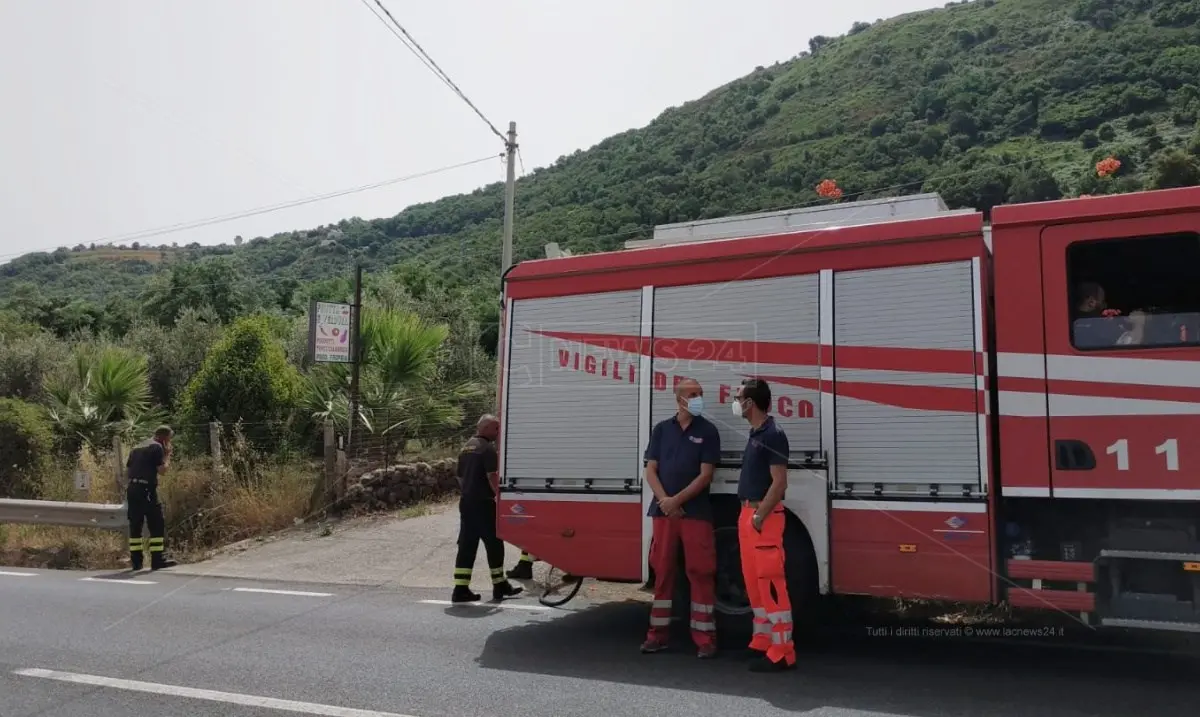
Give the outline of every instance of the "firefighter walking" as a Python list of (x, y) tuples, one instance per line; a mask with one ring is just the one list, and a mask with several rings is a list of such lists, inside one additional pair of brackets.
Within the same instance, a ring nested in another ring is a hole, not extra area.
[(749, 422), (751, 428), (744, 452), (738, 486), (738, 497), (742, 506), (738, 524), (741, 561), (745, 585), (753, 611), (753, 635), (749, 648), (764, 653), (763, 659), (752, 664), (751, 670), (757, 672), (783, 671), (794, 667), (796, 658), (792, 636), (793, 621), (787, 588), (783, 542), (785, 519), (782, 501), (785, 497), (789, 448), (787, 437), (768, 413), (771, 400), (770, 388), (766, 381), (752, 378), (743, 381), (732, 404), (733, 414)]
[(457, 469), (461, 490), (459, 505), (460, 515), (460, 527), (451, 601), (455, 603), (480, 601), (481, 595), (471, 591), (470, 584), (480, 542), (484, 543), (493, 589), (493, 599), (500, 600), (520, 594), (524, 589), (511, 584), (504, 575), (504, 544), (497, 535), (498, 456), (495, 441), (499, 433), (499, 420), (488, 413), (479, 419), (475, 435), (466, 442), (459, 455)]
[[(129, 526), (129, 547), (132, 570), (138, 571), (144, 568), (144, 553), (149, 551), (152, 571), (174, 566), (177, 562), (165, 559), (165, 518), (157, 492), (160, 476), (169, 468), (172, 449), (173, 430), (167, 426), (160, 426), (155, 432), (153, 438), (131, 451), (126, 462), (128, 481), (126, 500)], [(143, 540), (143, 523), (149, 527), (149, 540)]]
[(647, 481), (655, 497), (647, 513), (652, 519), (653, 535), (650, 559), (654, 570), (654, 594), (648, 634), (641, 648), (643, 653), (657, 652), (667, 648), (676, 578), (678, 550), (682, 547), (686, 573), (690, 586), (690, 625), (692, 637), (702, 659), (716, 655), (716, 635), (714, 617), (716, 560), (710, 485), (720, 454), (720, 439), (717, 427), (703, 417), (703, 392), (698, 382), (687, 378), (676, 386), (677, 414), (654, 426), (645, 452)]

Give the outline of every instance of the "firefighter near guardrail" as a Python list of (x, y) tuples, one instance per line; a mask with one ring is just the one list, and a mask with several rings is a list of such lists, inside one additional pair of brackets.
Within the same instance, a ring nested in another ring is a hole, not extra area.
[[(159, 477), (169, 469), (174, 431), (166, 425), (157, 428), (152, 438), (131, 450), (126, 465), (129, 480), (126, 495), (131, 568), (135, 571), (143, 569), (145, 552), (150, 552), (151, 570), (158, 570), (176, 565), (175, 561), (167, 559), (165, 553), (165, 519), (162, 506), (158, 496)], [(143, 523), (149, 528), (149, 539), (143, 539)]]

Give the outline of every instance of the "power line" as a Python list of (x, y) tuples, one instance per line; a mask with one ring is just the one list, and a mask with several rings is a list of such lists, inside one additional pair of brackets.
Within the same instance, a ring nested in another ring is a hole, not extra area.
[[(109, 245), (117, 242), (149, 238), (186, 230), (223, 223), (326, 200), (405, 182), (489, 161), (494, 161), (498, 155), (490, 155), (478, 159), (347, 189), (307, 197), (277, 204), (263, 206), (234, 213), (185, 222), (134, 232), (102, 238), (89, 243), (100, 245)], [(35, 253), (39, 250), (33, 250), (4, 255), (0, 257), (20, 256), (29, 253)], [(48, 248), (41, 251), (53, 251)]]
[(372, 0), (359, 0), (380, 22), (383, 26), (405, 46), (423, 65), (449, 88), (454, 92), (454, 87), (443, 74), (414, 48), (395, 28), (372, 4)]
[(373, 0), (374, 4), (384, 13), (391, 24), (378, 15), (367, 0), (360, 0), (405, 46), (415, 56), (472, 109), (497, 137), (506, 142), (507, 138), (478, 108), (450, 78), (446, 73), (395, 18), (380, 0)]
[[(494, 156), (484, 158), (423, 173), (391, 180), (350, 190), (333, 193), (330, 197), (394, 183), (491, 160)], [(1063, 151), (1046, 157), (1031, 156), (1016, 160), (1010, 165), (1016, 167), (1039, 162), (1045, 163), (1072, 158), (1076, 152), (1073, 145), (1063, 142)], [(931, 177), (927, 177), (922, 179), (874, 188), (846, 195), (843, 201), (867, 195), (891, 192), (922, 185)], [(620, 239), (639, 235), (652, 230), (654, 225), (641, 225), (633, 229), (611, 233), (587, 236), (591, 240)], [(996, 167), (990, 165), (938, 176), (943, 181), (995, 171)], [(827, 200), (818, 198), (807, 202), (760, 208), (755, 212), (763, 212), (788, 209), (796, 209), (823, 203)], [(596, 191), (606, 191), (632, 184), (652, 181), (655, 177), (644, 177), (626, 180), (601, 187)], [(811, 144), (814, 140), (805, 140), (773, 148), (769, 151), (781, 151)], [(9, 258), (39, 251), (53, 251), (53, 249), (40, 249), (7, 254), (0, 254), (0, 258)], [(112, 243), (133, 235), (123, 235), (110, 239), (105, 243)], [(263, 210), (248, 210), (257, 213), (266, 213), (274, 208), (263, 208)], [(321, 197), (297, 201), (304, 203), (311, 201), (318, 201)], [(148, 230), (146, 231), (168, 233), (165, 227), (161, 230)], [(1023, 121), (1034, 113), (1030, 113), (1020, 121)]]

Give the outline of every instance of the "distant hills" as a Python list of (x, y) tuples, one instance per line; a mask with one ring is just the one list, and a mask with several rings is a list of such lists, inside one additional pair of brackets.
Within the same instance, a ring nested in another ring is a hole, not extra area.
[[(517, 188), (516, 258), (536, 258), (551, 240), (576, 254), (620, 247), (625, 240), (648, 236), (655, 224), (821, 202), (814, 189), (824, 179), (834, 179), (847, 199), (937, 190), (951, 205), (989, 209), (994, 204), (1199, 183), (1197, 121), (1200, 117), (1200, 0), (977, 0), (872, 23), (856, 23), (844, 37), (812, 37), (794, 58), (751, 73), (684, 106), (669, 108), (646, 127), (621, 133), (521, 178)], [(342, 291), (356, 261), (373, 274), (404, 265), (408, 277), (432, 275), (477, 297), (481, 311), (492, 311), (498, 276), (503, 188), (497, 184), (406, 209), (395, 216), (367, 221), (356, 217), (328, 226), (216, 247), (141, 246), (125, 248), (77, 246), (78, 237), (63, 237), (64, 250), (24, 256), (0, 268), (0, 302), (51, 301), (49, 310), (78, 312), (135, 311), (188, 281), (227, 282), (261, 301), (295, 309), (304, 295)], [(1097, 179), (1095, 163), (1111, 155), (1123, 163), (1114, 179)]]

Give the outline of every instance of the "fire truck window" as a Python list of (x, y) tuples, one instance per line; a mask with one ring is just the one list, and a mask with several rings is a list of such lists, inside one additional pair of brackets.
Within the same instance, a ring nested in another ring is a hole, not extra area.
[(1127, 350), (1200, 344), (1200, 233), (1179, 234), (1076, 242), (1068, 247), (1067, 257), (1071, 307), (1071, 333), (1073, 346), (1082, 350)]

